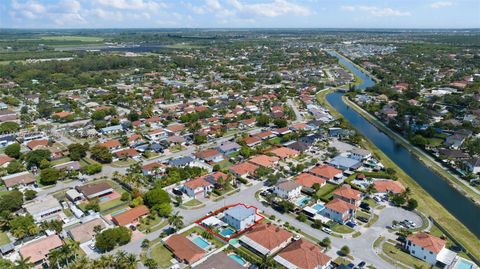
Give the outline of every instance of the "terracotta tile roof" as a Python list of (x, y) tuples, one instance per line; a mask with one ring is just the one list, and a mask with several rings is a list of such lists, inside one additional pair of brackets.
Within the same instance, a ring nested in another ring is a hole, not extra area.
[(445, 246), (446, 241), (442, 239), (429, 234), (424, 232), (417, 232), (419, 233), (412, 234), (407, 237), (407, 240), (411, 241), (412, 243), (416, 245), (424, 248), (435, 253), (439, 253)]
[(271, 223), (261, 223), (255, 226), (248, 232), (244, 235), (253, 241), (269, 250), (275, 249), (283, 243), (289, 240), (293, 237), (292, 233)]
[(373, 183), (376, 190), (378, 192), (385, 193), (383, 192), (401, 193), (405, 192), (405, 188), (400, 182), (392, 180), (375, 180)]
[(279, 158), (278, 157), (263, 155), (257, 155), (249, 160), (251, 163), (265, 167), (269, 167), (273, 165), (274, 165), (274, 163), (278, 162)]
[(198, 177), (191, 180), (185, 182), (184, 185), (185, 186), (193, 190), (194, 190), (200, 187), (206, 187), (211, 185), (212, 184), (208, 182), (202, 177)]
[(182, 124), (174, 124), (167, 126), (165, 129), (171, 132), (179, 132), (185, 129), (185, 126)]
[(229, 167), (229, 170), (239, 175), (251, 174), (254, 173), (258, 166), (255, 165), (247, 162), (243, 162), (233, 166)]
[(201, 259), (205, 253), (205, 251), (192, 242), (182, 235), (174, 234), (167, 239), (165, 243), (169, 249), (173, 252), (176, 257), (183, 261), (187, 261), (190, 265), (191, 264)]
[(255, 136), (261, 138), (261, 139), (265, 139), (269, 137), (274, 136), (274, 134), (270, 131), (265, 131), (263, 132), (262, 132), (255, 134)]
[(121, 144), (118, 140), (114, 139), (115, 140), (110, 140), (103, 143), (101, 145), (109, 149), (116, 148), (121, 146)]
[(252, 119), (245, 119), (241, 121), (242, 123), (246, 125), (250, 125), (256, 122), (256, 119), (254, 118), (250, 118)]
[(105, 182), (102, 182), (98, 183), (93, 183), (81, 186), (77, 186), (76, 189), (80, 192), (84, 194), (85, 196), (89, 196), (112, 188), (109, 183)]
[(307, 128), (308, 125), (304, 123), (295, 123), (297, 124), (293, 124), (291, 127), (297, 130), (302, 130), (306, 128)]
[(164, 133), (165, 131), (164, 129), (160, 128), (153, 130), (148, 132), (149, 135), (153, 135), (161, 133)]
[(311, 174), (306, 173), (302, 173), (295, 177), (295, 181), (299, 184), (305, 187), (311, 188), (315, 183), (322, 185), (326, 183), (326, 180), (324, 179)]
[(134, 149), (130, 148), (128, 148), (126, 149), (120, 150), (115, 152), (114, 154), (119, 158), (126, 156), (130, 157), (134, 157), (138, 155), (139, 155), (138, 151)]
[(128, 136), (128, 141), (135, 141), (141, 139), (141, 135), (138, 134), (135, 134), (131, 135), (129, 138)]
[(95, 235), (94, 226), (98, 226), (102, 227), (102, 229), (106, 227), (105, 223), (100, 218), (96, 218), (89, 221), (75, 227), (70, 230), (69, 233), (74, 240), (79, 242), (82, 243), (86, 242), (92, 239)]
[(331, 257), (330, 257), (323, 253), (319, 247), (306, 240), (301, 239), (294, 242), (281, 251), (278, 255), (289, 262), (293, 264), (298, 268), (307, 269), (311, 269), (322, 268), (326, 265), (331, 261)]
[(207, 149), (205, 150), (199, 151), (195, 153), (195, 155), (197, 158), (204, 159), (213, 157), (217, 155), (220, 155), (220, 151), (219, 153), (216, 149)]
[(56, 116), (60, 118), (64, 118), (72, 114), (72, 113), (64, 111), (60, 112), (54, 113), (54, 116)]
[(272, 153), (280, 158), (287, 158), (291, 156), (295, 156), (301, 153), (297, 151), (286, 147), (281, 147), (270, 151)]
[(353, 189), (348, 185), (343, 185), (343, 186), (334, 191), (333, 194), (339, 196), (349, 199), (357, 200), (361, 200), (361, 196), (362, 194), (360, 191)]
[(257, 143), (261, 142), (261, 139), (257, 137), (247, 137), (242, 140), (243, 141), (248, 145), (253, 145)]
[(27, 171), (15, 174), (2, 177), (2, 179), (4, 183), (7, 188), (15, 186), (21, 184), (25, 185), (34, 183), (36, 181), (33, 175)]
[(144, 170), (151, 171), (155, 169), (156, 168), (163, 168), (166, 166), (162, 164), (157, 162), (153, 162), (155, 163), (152, 163), (145, 165), (142, 167)]
[(41, 140), (35, 140), (29, 141), (26, 146), (32, 150), (36, 149), (36, 148), (41, 146), (45, 147), (48, 146), (48, 140), (43, 139)]
[(330, 209), (334, 211), (339, 213), (343, 213), (351, 209), (354, 209), (357, 208), (353, 205), (338, 198), (336, 198), (326, 204), (325, 207)]
[(323, 165), (323, 166), (316, 167), (310, 170), (310, 172), (320, 177), (327, 179), (333, 179), (335, 175), (341, 174), (342, 172), (342, 171), (331, 166), (327, 165)]
[(163, 119), (160, 118), (162, 117), (156, 116), (154, 117), (153, 117), (145, 119), (145, 123), (150, 123), (159, 122)]
[(53, 235), (27, 244), (21, 247), (19, 251), (21, 256), (26, 259), (26, 258), (30, 258), (29, 262), (35, 263), (47, 258), (50, 251), (59, 247), (63, 245), (62, 241), (58, 235)]
[(149, 209), (144, 205), (141, 205), (134, 208), (132, 208), (124, 212), (118, 214), (112, 217), (112, 221), (117, 224), (117, 225), (122, 226), (129, 224), (141, 217), (146, 215), (149, 213)]
[(0, 166), (4, 165), (5, 164), (14, 160), (14, 159), (6, 155), (2, 154), (0, 156)]

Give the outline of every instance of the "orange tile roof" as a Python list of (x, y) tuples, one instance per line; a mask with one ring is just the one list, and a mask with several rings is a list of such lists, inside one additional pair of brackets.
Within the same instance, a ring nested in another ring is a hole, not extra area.
[(442, 239), (429, 234), (424, 232), (417, 232), (419, 233), (412, 234), (407, 237), (407, 240), (411, 241), (412, 243), (416, 245), (424, 248), (435, 253), (439, 253), (445, 246), (446, 241)]
[(125, 149), (118, 151), (115, 152), (115, 155), (119, 158), (126, 156), (129, 157), (133, 157), (139, 155), (138, 151), (134, 149), (130, 148), (126, 148), (128, 149)]
[(216, 149), (209, 148), (211, 149), (208, 149), (196, 152), (195, 155), (198, 158), (203, 159), (212, 157), (218, 155), (220, 155), (220, 151), (219, 153)]
[(14, 159), (6, 155), (2, 154), (0, 156), (0, 166), (5, 164), (14, 160)]
[(301, 153), (297, 151), (286, 147), (282, 147), (269, 151), (280, 158), (286, 158), (300, 154)]
[(48, 144), (48, 140), (43, 139), (41, 140), (32, 140), (27, 143), (27, 147), (33, 150), (38, 147), (41, 146), (47, 146)]
[(233, 166), (229, 167), (229, 170), (239, 175), (242, 175), (254, 173), (258, 166), (255, 165), (247, 162), (243, 162)]
[(310, 188), (316, 183), (322, 185), (326, 183), (326, 180), (324, 179), (311, 174), (306, 173), (302, 173), (295, 177), (295, 181), (299, 184), (306, 187)]
[(327, 165), (321, 165), (323, 166), (316, 167), (310, 170), (310, 172), (318, 176), (322, 177), (326, 179), (333, 179), (334, 177), (335, 176), (342, 173), (342, 171), (331, 166)]
[(244, 142), (248, 145), (249, 145), (261, 142), (261, 139), (257, 137), (247, 137), (243, 139)]
[(64, 111), (60, 112), (54, 113), (54, 116), (56, 116), (60, 118), (64, 118), (72, 114), (72, 113)]
[(124, 212), (118, 214), (112, 217), (112, 221), (118, 225), (123, 226), (131, 223), (137, 219), (148, 214), (149, 210), (145, 205), (141, 205), (134, 208), (132, 208)]
[(167, 239), (165, 243), (169, 249), (173, 252), (173, 254), (177, 257), (182, 261), (186, 261), (191, 264), (201, 259), (206, 252), (184, 236), (176, 234), (174, 234)]
[(326, 204), (325, 203), (325, 207), (337, 212), (342, 213), (343, 213), (351, 209), (355, 209), (356, 207), (353, 205), (338, 198), (336, 198), (334, 199)]
[(373, 183), (376, 190), (378, 192), (385, 193), (383, 192), (401, 193), (405, 192), (405, 188), (400, 182), (392, 180), (375, 180)]
[(21, 247), (19, 251), (21, 256), (26, 259), (26, 258), (30, 258), (29, 262), (35, 263), (47, 258), (50, 251), (59, 247), (63, 245), (63, 242), (58, 235), (52, 235), (45, 238), (27, 244)]
[(263, 222), (253, 227), (250, 231), (245, 234), (245, 236), (262, 246), (270, 250), (275, 249), (283, 243), (289, 240), (293, 237), (292, 233), (280, 227), (270, 223), (263, 223)]
[(294, 242), (281, 251), (278, 255), (289, 262), (293, 264), (298, 268), (307, 269), (311, 269), (322, 268), (326, 265), (331, 261), (331, 257), (323, 253), (319, 247), (312, 243), (306, 240), (301, 239)]
[(274, 163), (278, 162), (279, 158), (278, 157), (263, 155), (257, 155), (249, 160), (251, 163), (265, 167), (269, 167), (273, 165), (274, 165)]
[(109, 149), (116, 148), (116, 147), (120, 147), (121, 145), (121, 144), (118, 140), (114, 139), (115, 140), (110, 140), (103, 143), (101, 145)]
[(360, 191), (353, 189), (348, 185), (343, 185), (343, 186), (334, 191), (333, 194), (339, 196), (343, 197), (348, 199), (359, 200), (361, 199), (361, 195), (362, 193)]
[(183, 124), (173, 124), (168, 126), (164, 129), (171, 131), (172, 132), (179, 132), (186, 128), (185, 127)]
[(160, 163), (154, 162), (155, 163), (151, 163), (143, 166), (143, 169), (146, 170), (150, 171), (156, 168), (164, 168), (165, 166), (165, 165)]
[(200, 187), (206, 187), (211, 185), (210, 183), (206, 181), (203, 177), (198, 177), (191, 180), (185, 182), (184, 185), (185, 186), (193, 190), (194, 190)]

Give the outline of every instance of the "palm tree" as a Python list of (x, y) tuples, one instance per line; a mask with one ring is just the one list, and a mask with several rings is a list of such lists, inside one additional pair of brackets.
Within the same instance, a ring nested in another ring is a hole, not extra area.
[(158, 268), (158, 264), (155, 260), (151, 258), (147, 258), (143, 263), (148, 269), (156, 269)]
[(130, 253), (128, 254), (127, 254), (125, 258), (126, 266), (123, 268), (128, 269), (133, 269), (137, 268), (137, 266), (138, 260), (135, 254)]
[(16, 269), (28, 269), (34, 266), (34, 264), (30, 262), (30, 257), (24, 258), (21, 256), (20, 255), (20, 259), (16, 261)]
[(261, 268), (259, 269), (268, 269), (275, 268), (276, 263), (271, 256), (263, 256), (262, 261), (262, 262), (259, 267)]
[(69, 269), (88, 269), (91, 264), (87, 257), (86, 256), (82, 256), (77, 258), (65, 268)]
[(183, 216), (179, 215), (177, 211), (175, 214), (171, 215), (168, 219), (168, 223), (172, 226), (177, 230), (183, 227), (184, 225), (183, 220)]

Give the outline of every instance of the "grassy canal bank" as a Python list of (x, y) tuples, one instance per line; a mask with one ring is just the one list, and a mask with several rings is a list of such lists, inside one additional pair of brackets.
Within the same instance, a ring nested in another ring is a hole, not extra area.
[[(383, 163), (386, 168), (390, 167), (396, 170), (399, 181), (411, 190), (411, 197), (417, 200), (419, 205), (418, 210), (433, 218), (443, 227), (470, 253), (479, 259), (480, 240), (452, 215), (439, 203), (432, 197), (414, 180), (409, 176), (369, 140), (362, 136), (363, 138), (361, 142), (362, 146), (369, 150)], [(342, 118), (342, 115), (337, 111), (326, 101), (325, 96), (333, 91), (332, 89), (318, 93), (317, 98), (318, 102), (330, 110), (333, 116), (337, 118)]]

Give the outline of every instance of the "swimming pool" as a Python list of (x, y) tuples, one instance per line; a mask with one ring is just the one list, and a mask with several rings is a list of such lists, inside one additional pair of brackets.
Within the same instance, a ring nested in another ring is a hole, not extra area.
[(307, 202), (311, 201), (311, 198), (310, 197), (303, 197), (299, 199), (296, 202), (297, 205), (301, 207), (305, 206), (307, 204), (309, 203)]
[(206, 240), (201, 237), (197, 236), (199, 237), (196, 237), (191, 241), (201, 248), (204, 249), (208, 248), (210, 245)]
[(236, 254), (232, 253), (232, 254), (227, 255), (232, 259), (238, 263), (242, 266), (243, 266), (247, 263), (246, 262), (243, 258)]
[(455, 267), (455, 269), (473, 269), (473, 264), (463, 259), (461, 259), (457, 264)]
[(123, 208), (125, 209), (122, 209), (118, 211), (116, 211), (116, 212), (111, 214), (112, 217), (119, 214), (124, 212), (128, 210), (128, 208)]
[(229, 237), (234, 234), (235, 234), (235, 230), (231, 229), (233, 228), (227, 227), (229, 228), (226, 228), (221, 231), (220, 232), (219, 234), (224, 237)]
[(325, 206), (321, 204), (317, 204), (312, 207), (312, 208), (318, 211), (317, 212), (317, 213), (321, 211), (325, 208)]
[(110, 197), (108, 196), (103, 197), (99, 198), (99, 202), (104, 202), (110, 199)]

